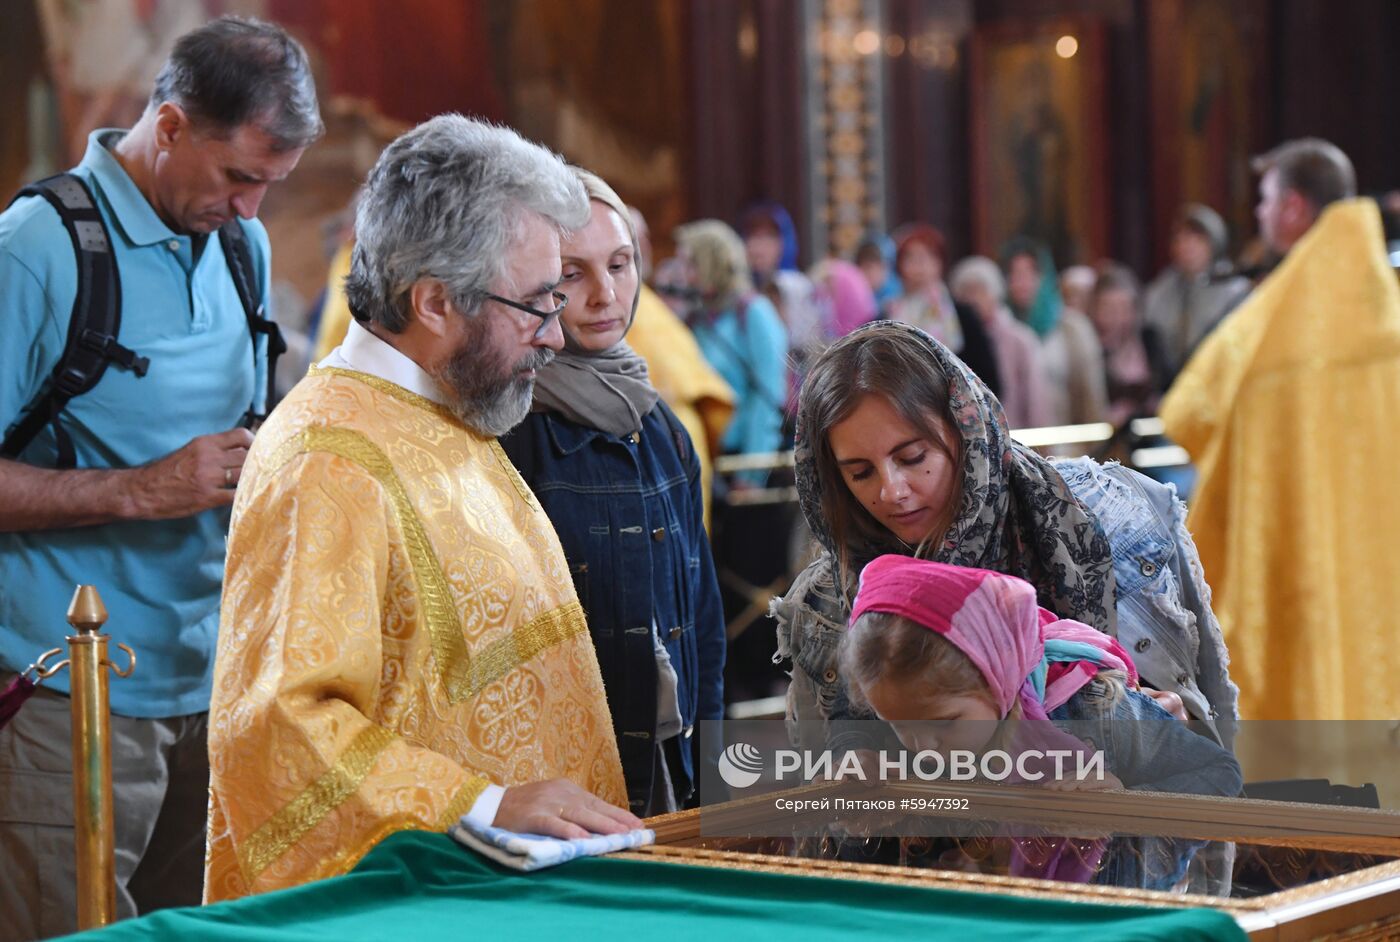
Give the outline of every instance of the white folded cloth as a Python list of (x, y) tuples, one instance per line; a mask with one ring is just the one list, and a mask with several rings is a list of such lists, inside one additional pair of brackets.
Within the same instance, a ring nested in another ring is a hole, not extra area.
[(477, 824), (464, 817), (447, 832), (454, 840), (504, 866), (526, 872), (560, 864), (579, 857), (595, 856), (655, 843), (655, 832), (649, 829), (639, 829), (616, 835), (592, 835), (586, 838), (567, 840), (532, 834), (524, 834)]

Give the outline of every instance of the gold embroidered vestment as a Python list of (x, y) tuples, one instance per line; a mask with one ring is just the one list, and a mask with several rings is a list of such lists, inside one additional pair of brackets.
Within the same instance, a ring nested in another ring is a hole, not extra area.
[(1199, 472), (1188, 518), (1230, 652), (1243, 720), (1392, 720), (1400, 715), (1400, 632), (1395, 628), (1400, 599), (1393, 542), (1400, 527), (1400, 434), (1400, 288), (1386, 256), (1380, 214), (1372, 200), (1360, 199), (1332, 203), (1274, 272), (1203, 341), (1160, 406), (1167, 434), (1190, 452)]
[(259, 433), (242, 474), (231, 529), (209, 726), (211, 797), (205, 900), (214, 901), (298, 884), (347, 871), (386, 834), (405, 829), (444, 829), (472, 806), (489, 782), (507, 786), (563, 776), (622, 808), (627, 805), (624, 784), (596, 657), (560, 546), (549, 522), (496, 441), (478, 436), (437, 405), (376, 377), (345, 370), (315, 370), (294, 389)]

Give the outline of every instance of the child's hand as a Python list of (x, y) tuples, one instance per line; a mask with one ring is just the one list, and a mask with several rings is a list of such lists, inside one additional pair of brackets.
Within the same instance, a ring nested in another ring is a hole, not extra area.
[(1183, 722), (1189, 722), (1189, 717), (1181, 697), (1176, 692), (1159, 690), (1148, 687), (1142, 687), (1141, 692), (1152, 698), (1158, 705), (1175, 718)]

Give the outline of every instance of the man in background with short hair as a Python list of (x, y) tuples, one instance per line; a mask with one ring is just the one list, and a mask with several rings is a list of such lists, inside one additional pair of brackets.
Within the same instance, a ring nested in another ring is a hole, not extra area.
[(1287, 255), (1318, 220), (1323, 211), (1334, 202), (1355, 198), (1357, 192), (1355, 172), (1349, 158), (1335, 145), (1319, 138), (1305, 138), (1286, 142), (1253, 160), (1252, 168), (1261, 175), (1256, 213), (1261, 238), (1280, 259)]
[(1255, 161), (1262, 175), (1258, 213), (1261, 235), (1283, 260), (1202, 343), (1160, 405), (1167, 434), (1190, 453), (1199, 473), (1188, 518), (1231, 655), (1231, 676), (1239, 684), (1242, 719), (1393, 719), (1400, 714), (1400, 632), (1390, 614), (1400, 609), (1400, 581), (1394, 578), (1393, 534), (1400, 530), (1400, 505), (1393, 479), (1400, 457), (1395, 416), (1400, 413), (1400, 288), (1386, 256), (1378, 207), (1370, 199), (1355, 199), (1355, 176), (1345, 155), (1332, 144), (1312, 139), (1287, 142)]

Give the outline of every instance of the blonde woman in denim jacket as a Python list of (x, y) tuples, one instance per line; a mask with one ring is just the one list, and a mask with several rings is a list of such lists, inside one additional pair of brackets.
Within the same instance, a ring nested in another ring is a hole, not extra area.
[[(1232, 745), (1238, 691), (1228, 676), (1228, 657), (1193, 542), (1185, 527), (1185, 509), (1173, 489), (1125, 468), (1084, 459), (1052, 462), (1012, 441), (999, 403), (974, 374), (942, 345), (917, 329), (884, 321), (858, 330), (832, 346), (812, 368), (801, 391), (797, 432), (797, 480), (802, 510), (822, 551), (771, 609), (778, 621), (779, 659), (792, 658), (787, 717), (795, 739), (824, 738), (832, 720), (863, 718), (851, 708), (837, 676), (836, 653), (862, 566), (881, 553), (920, 553), (935, 560), (1010, 573), (1033, 583), (1043, 607), (1116, 637), (1135, 660), (1146, 691), (1169, 711), (1228, 749)], [(857, 748), (860, 742), (832, 741), (835, 748)]]
[(540, 370), (530, 416), (500, 441), (556, 530), (587, 618), (607, 696), (632, 810), (640, 817), (673, 811), (693, 800), (701, 760), (696, 723), (721, 719), (726, 645), (722, 605), (705, 530), (698, 458), (686, 431), (649, 381), (645, 362), (626, 342), (639, 299), (636, 234), (626, 207), (612, 188), (592, 173), (574, 168), (590, 198), (591, 218), (586, 226), (561, 239), (561, 291), (567, 302), (560, 309), (566, 349)]

